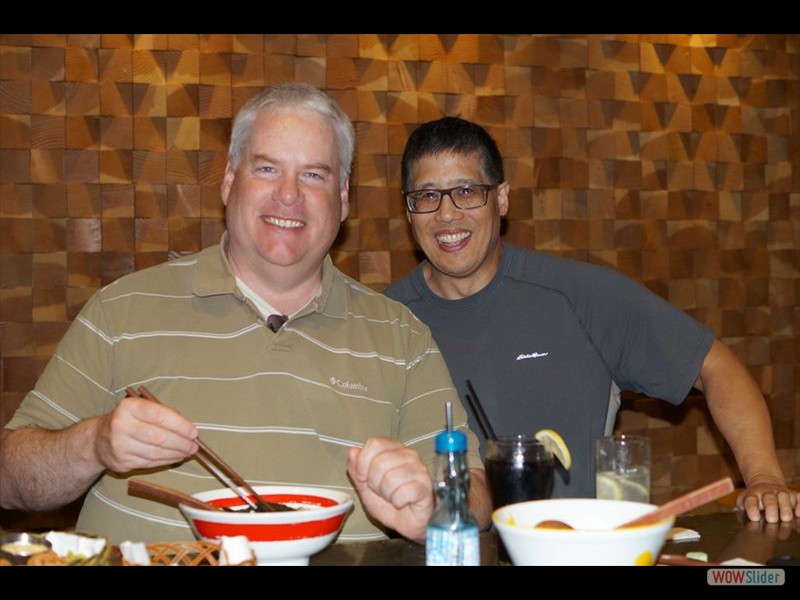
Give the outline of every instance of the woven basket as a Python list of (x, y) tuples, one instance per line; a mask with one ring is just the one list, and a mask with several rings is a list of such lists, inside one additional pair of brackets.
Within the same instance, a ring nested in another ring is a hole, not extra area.
[[(150, 556), (152, 566), (219, 566), (219, 559), (220, 543), (201, 541), (180, 541), (178, 542), (154, 542), (145, 545)], [(135, 566), (123, 559), (118, 547), (108, 544), (105, 549), (100, 555), (86, 559), (76, 559), (58, 556), (52, 551), (33, 556), (26, 563), (31, 566), (69, 566), (112, 565)], [(0, 559), (0, 566), (12, 565), (8, 560)], [(239, 566), (247, 566), (254, 565), (256, 561), (249, 561)]]
[(151, 543), (146, 546), (151, 558), (152, 566), (218, 566), (220, 545), (216, 543), (203, 541), (185, 542), (157, 542)]

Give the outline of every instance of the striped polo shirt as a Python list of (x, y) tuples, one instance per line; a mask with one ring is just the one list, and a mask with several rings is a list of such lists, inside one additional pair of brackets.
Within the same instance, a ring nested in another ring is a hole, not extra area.
[[(338, 271), (328, 255), (323, 264), (322, 292), (275, 333), (268, 329), (260, 312), (239, 291), (220, 244), (190, 256), (130, 274), (99, 290), (87, 303), (62, 340), (34, 389), (28, 393), (7, 427), (11, 429), (32, 425), (55, 430), (111, 411), (129, 386), (143, 386), (195, 423), (203, 439), (253, 484), (288, 484), (332, 487), (352, 493), (356, 507), (347, 519), (340, 541), (377, 539), (385, 535), (366, 515), (346, 474), (346, 453), (372, 436), (395, 438), (418, 451), (432, 469), (434, 436), (444, 427), (445, 401), (454, 401), (454, 423), (466, 432), (466, 418), (441, 355), (429, 331), (405, 306), (373, 291)], [(116, 543), (126, 540), (150, 542), (194, 539), (178, 509), (127, 494), (127, 477), (135, 476), (191, 493), (222, 487), (220, 483), (192, 458), (169, 469), (121, 474), (105, 472), (87, 494), (76, 528), (110, 537)], [(469, 432), (470, 466), (481, 467), (475, 436)]]

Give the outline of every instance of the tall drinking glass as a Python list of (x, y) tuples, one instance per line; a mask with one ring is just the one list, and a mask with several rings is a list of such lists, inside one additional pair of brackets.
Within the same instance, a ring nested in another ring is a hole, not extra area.
[(554, 477), (554, 457), (545, 447), (532, 436), (523, 435), (502, 436), (495, 440), (488, 439), (485, 466), (492, 497), (494, 510), (505, 505), (525, 501), (549, 498), (552, 492)]
[(604, 437), (596, 441), (596, 497), (602, 499), (628, 500), (648, 503), (650, 496), (650, 482), (651, 448), (650, 441), (647, 437), (623, 434)]

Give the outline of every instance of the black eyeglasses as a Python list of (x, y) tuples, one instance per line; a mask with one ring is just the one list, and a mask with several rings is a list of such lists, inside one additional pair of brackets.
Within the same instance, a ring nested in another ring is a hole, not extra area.
[(499, 184), (490, 185), (482, 184), (463, 184), (452, 188), (444, 189), (424, 189), (407, 192), (404, 194), (409, 212), (414, 213), (429, 213), (438, 211), (442, 200), (445, 195), (449, 196), (456, 207), (462, 210), (467, 210), (479, 208), (485, 205), (488, 199), (489, 191), (495, 189)]

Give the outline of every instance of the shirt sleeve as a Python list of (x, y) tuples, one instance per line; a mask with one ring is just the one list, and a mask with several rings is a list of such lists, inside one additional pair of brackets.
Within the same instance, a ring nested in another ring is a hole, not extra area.
[(613, 270), (590, 266), (581, 276), (587, 286), (585, 293), (573, 297), (579, 316), (592, 341), (608, 366), (614, 380), (620, 388), (642, 393), (677, 404), (685, 398), (697, 377), (714, 338), (713, 333), (705, 326), (638, 283)]

